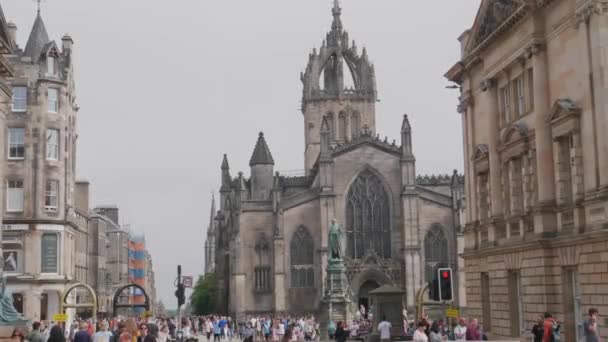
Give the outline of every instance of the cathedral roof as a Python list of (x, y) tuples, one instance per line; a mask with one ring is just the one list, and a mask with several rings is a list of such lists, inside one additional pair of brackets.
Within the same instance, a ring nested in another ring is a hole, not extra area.
[(50, 41), (48, 34), (41, 16), (39, 11), (34, 23), (29, 37), (24, 51), (24, 56), (28, 56), (31, 57), (32, 61), (36, 62), (44, 48)]
[(401, 156), (401, 151), (402, 147), (397, 145), (394, 139), (391, 144), (386, 137), (382, 141), (379, 135), (374, 136), (369, 129), (365, 128), (358, 136), (356, 136), (351, 140), (345, 143), (339, 144), (334, 147), (332, 151), (332, 155), (335, 156), (342, 154), (357, 148), (361, 145), (366, 144), (371, 145), (381, 150), (386, 152), (397, 156)]
[(250, 160), (250, 166), (259, 165), (274, 165), (274, 161), (271, 154), (267, 144), (264, 138), (263, 132), (260, 132), (254, 151)]

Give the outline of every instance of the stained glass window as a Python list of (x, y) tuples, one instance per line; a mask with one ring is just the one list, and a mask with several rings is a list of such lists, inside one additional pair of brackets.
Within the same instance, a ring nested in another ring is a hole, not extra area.
[(362, 258), (369, 250), (373, 251), (379, 256), (385, 258), (391, 258), (390, 229), (390, 212), (388, 195), (380, 179), (375, 175), (369, 171), (364, 171), (356, 179), (349, 190), (346, 202), (346, 224), (345, 228), (347, 235), (347, 254), (350, 258), (357, 259)]
[(314, 243), (311, 235), (305, 227), (299, 227), (296, 232), (290, 244), (291, 279), (291, 287), (299, 288), (314, 287)]

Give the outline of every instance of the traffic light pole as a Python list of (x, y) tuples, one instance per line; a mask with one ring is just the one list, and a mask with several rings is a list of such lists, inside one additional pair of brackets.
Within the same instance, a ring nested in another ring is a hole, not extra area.
[(177, 306), (177, 320), (176, 325), (177, 329), (176, 338), (179, 338), (179, 336), (183, 336), (182, 328), (181, 323), (181, 301), (179, 297), (179, 292), (182, 284), (181, 269), (181, 265), (177, 265), (177, 288), (176, 295), (178, 303)]

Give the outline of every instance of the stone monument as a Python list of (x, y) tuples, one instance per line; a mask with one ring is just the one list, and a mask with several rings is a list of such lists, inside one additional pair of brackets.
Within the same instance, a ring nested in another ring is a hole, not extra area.
[(328, 260), (326, 272), (325, 286), (325, 290), (322, 302), (322, 309), (328, 316), (328, 321), (348, 321), (352, 319), (351, 306), (352, 301), (350, 293), (350, 287), (347, 279), (345, 266), (343, 257), (344, 253), (342, 245), (342, 230), (339, 224), (333, 219), (328, 231)]

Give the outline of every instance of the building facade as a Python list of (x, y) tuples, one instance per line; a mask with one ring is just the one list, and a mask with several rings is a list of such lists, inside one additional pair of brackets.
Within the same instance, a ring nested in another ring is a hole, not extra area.
[(332, 11), (333, 19), (331, 31), (327, 34), (319, 51), (313, 49), (305, 72), (301, 76), (303, 87), (302, 111), (305, 136), (304, 171), (297, 178), (274, 173), (274, 161), (264, 135), (260, 133), (250, 161), (250, 177), (246, 178), (241, 171), (235, 178), (231, 175), (226, 154), (222, 163), (219, 209), (208, 226), (214, 227), (207, 240), (215, 242), (206, 250), (215, 254), (206, 270), (215, 270), (218, 279), (220, 309), (238, 318), (253, 313), (303, 313), (318, 312), (324, 295), (327, 260), (327, 235), (329, 223), (335, 218), (343, 228), (347, 276), (352, 288), (353, 310), (360, 305), (370, 307), (369, 291), (387, 283), (405, 289), (404, 305), (413, 312), (417, 291), (432, 279), (438, 267), (457, 267), (457, 241), (463, 184), (461, 175), (422, 177), (416, 175), (411, 124), (407, 116), (403, 118), (400, 143), (381, 138), (376, 132), (375, 104), (377, 100), (375, 71), (365, 48), (359, 50), (343, 28), (339, 3), (335, 1)]
[[(112, 301), (114, 296), (119, 288), (129, 283), (129, 237), (130, 235), (128, 230), (120, 226), (119, 221), (119, 208), (112, 205), (110, 206), (99, 206), (94, 209), (93, 221), (98, 220), (100, 225), (105, 226), (105, 233), (107, 244), (105, 255), (106, 281), (106, 290), (109, 295), (110, 302), (106, 307), (106, 311), (109, 315), (113, 314)], [(124, 304), (129, 303), (129, 293), (125, 290), (119, 298), (119, 303)]]
[[(608, 119), (606, 71), (608, 64), (608, 6), (604, 0), (545, 0), (541, 1), (483, 0), (473, 26), (460, 36), (462, 58), (445, 75), (463, 88), (459, 108), (463, 121), (466, 186), (465, 262), (468, 315), (480, 318), (484, 328), (493, 338), (521, 336), (530, 330), (538, 315), (549, 311), (562, 323), (562, 331), (567, 341), (581, 340), (583, 318), (590, 307), (596, 307), (601, 312), (608, 312)], [(608, 331), (606, 321), (600, 320), (600, 331)]]
[[(39, 11), (24, 50), (18, 47), (7, 58), (14, 68), (14, 75), (6, 80), (12, 91), (12, 101), (7, 109), (3, 134), (5, 147), (2, 168), (4, 185), (3, 208), (5, 213), (3, 219), (3, 256), (8, 283), (16, 304), (25, 317), (32, 320), (47, 319), (59, 310), (59, 297), (69, 282), (87, 280), (87, 238), (88, 212), (79, 210), (75, 200), (76, 126), (78, 108), (76, 99), (72, 60), (73, 40), (66, 34), (59, 45), (49, 37)], [(16, 25), (9, 25), (10, 36), (16, 46)]]

